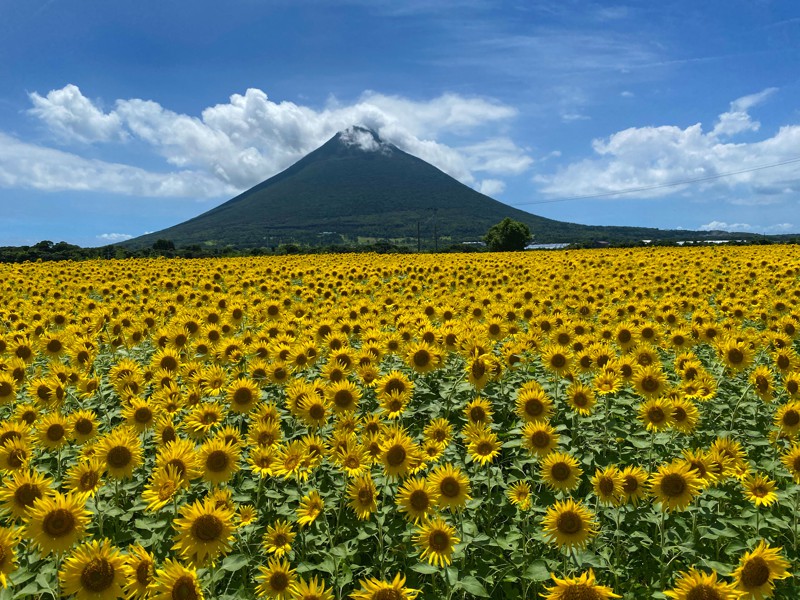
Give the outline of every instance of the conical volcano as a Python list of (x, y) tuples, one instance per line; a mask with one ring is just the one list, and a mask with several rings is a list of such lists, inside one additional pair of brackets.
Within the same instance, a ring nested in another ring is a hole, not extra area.
[(528, 224), (537, 242), (573, 242), (594, 239), (660, 239), (667, 233), (675, 233), (685, 237), (687, 232), (666, 232), (655, 229), (619, 227), (591, 227), (546, 219), (503, 204), (461, 183), (430, 164), (381, 139), (373, 130), (351, 126), (285, 170), (213, 209), (180, 224), (124, 242), (123, 246), (134, 248), (149, 246), (159, 239), (171, 240), (178, 248), (191, 245), (232, 246), (238, 248), (268, 247), (291, 242), (315, 245), (368, 242), (383, 240), (415, 246), (418, 242), (424, 247), (479, 240), (491, 226), (508, 217)]

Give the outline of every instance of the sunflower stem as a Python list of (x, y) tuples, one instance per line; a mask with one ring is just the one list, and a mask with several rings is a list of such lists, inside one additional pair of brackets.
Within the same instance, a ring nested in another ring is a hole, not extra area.
[(660, 585), (659, 589), (663, 591), (665, 588), (666, 562), (665, 564), (666, 540), (665, 522), (666, 512), (663, 506), (661, 510), (661, 515), (659, 523), (660, 543), (660, 552), (659, 559), (660, 573), (659, 577)]

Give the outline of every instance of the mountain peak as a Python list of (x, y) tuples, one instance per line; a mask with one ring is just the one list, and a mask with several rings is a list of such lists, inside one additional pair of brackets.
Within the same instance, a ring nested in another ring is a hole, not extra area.
[(376, 132), (369, 128), (357, 125), (355, 125), (339, 132), (336, 136), (339, 142), (349, 148), (353, 148), (361, 150), (365, 152), (379, 152), (383, 154), (391, 154), (393, 147), (390, 143), (384, 142)]

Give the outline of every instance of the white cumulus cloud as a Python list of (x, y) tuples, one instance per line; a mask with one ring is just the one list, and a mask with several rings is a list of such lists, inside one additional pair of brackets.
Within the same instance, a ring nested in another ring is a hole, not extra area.
[[(432, 164), (468, 185), (474, 185), (480, 179), (475, 175), (503, 175), (523, 173), (533, 162), (525, 149), (518, 146), (509, 137), (490, 135), (517, 115), (516, 109), (490, 99), (446, 94), (427, 100), (415, 100), (368, 91), (351, 104), (342, 104), (332, 98), (321, 110), (285, 101), (275, 103), (260, 89), (249, 89), (243, 94), (232, 94), (227, 102), (208, 107), (195, 116), (174, 112), (154, 101), (136, 98), (116, 100), (112, 110), (105, 112), (82, 93), (77, 86), (71, 84), (45, 95), (30, 94), (34, 107), (30, 112), (45, 123), (59, 139), (81, 143), (132, 139), (143, 142), (162, 158), (172, 171), (167, 175), (150, 173), (150, 177), (161, 180), (169, 175), (182, 181), (194, 174), (206, 197), (219, 194), (221, 190), (241, 191), (283, 170), (319, 146), (336, 133), (354, 125), (363, 125), (376, 131), (382, 139)], [(52, 169), (57, 156), (72, 164), (80, 160), (77, 155), (55, 155), (42, 148), (41, 152), (49, 156)], [(34, 178), (31, 186), (45, 189), (55, 184), (55, 178)], [(0, 171), (18, 175), (19, 164), (0, 162)], [(13, 185), (23, 177), (0, 176), (0, 185)], [(105, 171), (125, 172), (122, 165), (106, 166)], [(445, 143), (442, 138), (466, 140), (464, 144)], [(131, 185), (129, 193), (140, 193), (141, 185)], [(139, 172), (135, 167), (127, 167), (131, 174)], [(99, 188), (98, 182), (83, 185)], [(72, 189), (68, 183), (61, 189)], [(77, 175), (67, 179), (75, 182)]]
[(745, 223), (727, 223), (727, 222), (715, 220), (697, 227), (699, 231), (732, 231), (751, 232), (755, 229), (752, 225)]
[(114, 243), (124, 241), (130, 239), (134, 237), (133, 235), (121, 233), (104, 233), (97, 236), (98, 240), (109, 243)]
[(68, 140), (72, 139), (85, 142), (107, 141), (123, 137), (124, 133), (121, 128), (121, 118), (115, 113), (106, 114), (83, 95), (77, 86), (70, 84), (61, 89), (51, 91), (44, 97), (35, 92), (30, 94), (31, 101), (34, 106), (29, 112), (41, 119), (58, 135)]
[[(652, 188), (635, 192), (635, 197), (658, 197), (686, 190), (689, 185), (673, 185), (679, 182), (699, 179), (704, 181), (692, 184), (692, 189), (703, 191), (711, 189), (736, 191), (736, 198), (751, 197), (753, 203), (774, 203), (774, 196), (787, 195), (800, 191), (800, 162), (762, 169), (766, 165), (773, 165), (797, 158), (800, 145), (800, 125), (784, 125), (773, 136), (750, 142), (721, 141), (719, 135), (755, 129), (756, 125), (746, 112), (775, 91), (770, 88), (757, 94), (741, 98), (731, 103), (731, 111), (724, 113), (714, 129), (706, 133), (700, 123), (683, 128), (673, 125), (633, 127), (593, 141), (594, 157), (568, 164), (552, 174), (540, 174), (534, 177), (544, 193), (552, 197), (575, 197), (612, 194), (640, 188)], [(741, 115), (735, 118), (730, 116), (737, 113)]]
[(502, 180), (492, 179), (484, 179), (478, 184), (477, 191), (490, 197), (501, 194), (505, 190), (506, 184)]

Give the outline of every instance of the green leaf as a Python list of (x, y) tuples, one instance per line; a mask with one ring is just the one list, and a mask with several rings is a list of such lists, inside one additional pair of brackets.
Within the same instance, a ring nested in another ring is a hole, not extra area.
[(550, 572), (545, 562), (541, 560), (539, 560), (530, 564), (523, 574), (523, 578), (533, 581), (546, 581), (551, 577)]
[(489, 594), (479, 580), (469, 574), (459, 581), (457, 584), (470, 594), (480, 597), (488, 598)]
[(249, 562), (249, 558), (243, 554), (228, 555), (222, 562), (221, 569), (228, 571), (237, 571), (247, 566)]
[(411, 566), (411, 570), (425, 575), (437, 573), (440, 569), (434, 565), (423, 563), (418, 563), (418, 564)]

